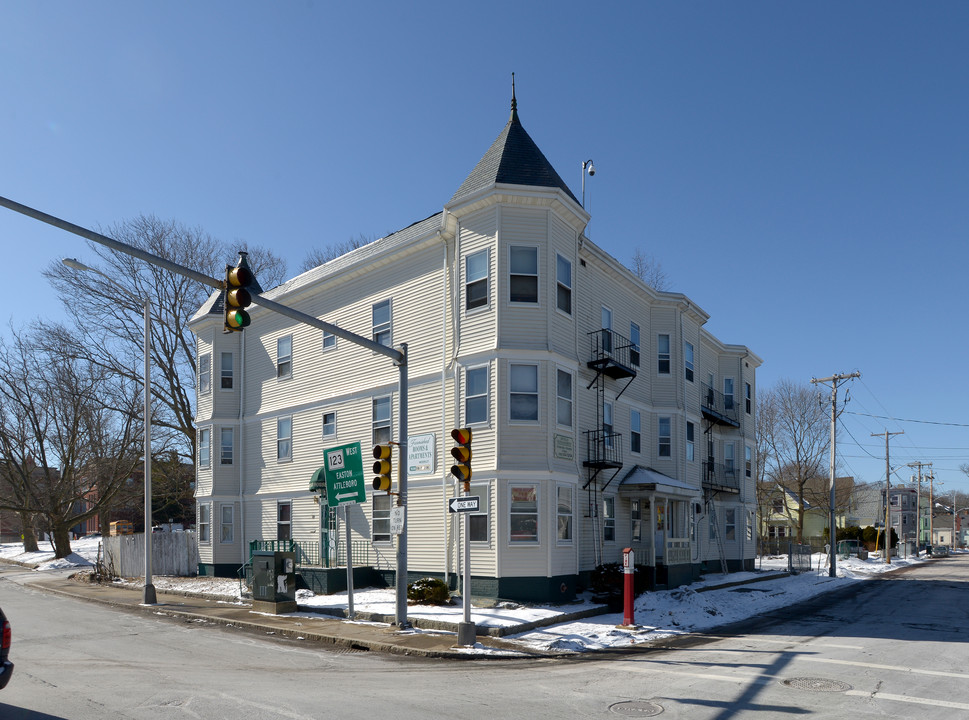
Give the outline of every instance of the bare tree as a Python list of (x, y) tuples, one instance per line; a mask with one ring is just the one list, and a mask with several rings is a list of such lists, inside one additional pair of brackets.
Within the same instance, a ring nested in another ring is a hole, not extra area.
[[(149, 299), (150, 317), (153, 414), (153, 446), (160, 454), (174, 449), (184, 460), (193, 461), (195, 449), (194, 411), (196, 366), (195, 342), (187, 323), (212, 292), (209, 287), (96, 244), (88, 242), (88, 252), (98, 260), (80, 259), (111, 278), (111, 282), (100, 274), (71, 269), (54, 260), (44, 273), (68, 310), (84, 302), (84, 321), (70, 325), (46, 323), (40, 336), (46, 347), (62, 347), (68, 354), (139, 385), (143, 379), (143, 299)], [(213, 277), (222, 278), (227, 262), (234, 262), (238, 247), (214, 239), (203, 231), (149, 216), (141, 216), (98, 232)], [(278, 285), (285, 277), (285, 263), (270, 250), (243, 246), (262, 289)]]
[(654, 257), (643, 252), (642, 249), (637, 247), (634, 252), (629, 269), (646, 284), (659, 291), (665, 291), (669, 289), (669, 279), (667, 274), (659, 262)]
[(98, 366), (38, 343), (37, 331), (29, 334), (12, 331), (11, 342), (0, 349), (0, 508), (19, 513), (25, 521), (24, 538), (31, 537), (32, 518), (43, 518), (45, 530), (50, 531), (56, 558), (70, 555), (70, 528), (104, 510), (139, 461), (138, 388)]
[(804, 516), (806, 495), (809, 484), (818, 477), (823, 477), (830, 444), (830, 428), (826, 414), (818, 402), (816, 393), (808, 386), (784, 379), (765, 392), (760, 393), (758, 405), (758, 420), (767, 450), (765, 461), (765, 477), (796, 494), (798, 502), (796, 523), (798, 543), (803, 541)]
[(336, 243), (320, 248), (314, 248), (309, 251), (299, 267), (298, 272), (302, 273), (324, 264), (353, 250), (375, 241), (377, 238), (370, 238), (359, 233), (356, 238), (351, 238), (342, 243)]

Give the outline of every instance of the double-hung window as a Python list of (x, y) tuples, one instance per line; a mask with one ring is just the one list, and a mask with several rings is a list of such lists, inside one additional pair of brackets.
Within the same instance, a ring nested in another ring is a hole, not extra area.
[(558, 425), (566, 427), (572, 427), (573, 421), (573, 404), (572, 375), (570, 372), (557, 368), (556, 377), (556, 420)]
[(724, 445), (724, 463), (726, 476), (729, 478), (733, 478), (735, 474), (735, 448), (734, 444), (729, 442)]
[(752, 388), (751, 384), (745, 382), (745, 410), (746, 414), (752, 414)]
[(391, 301), (388, 299), (372, 305), (372, 337), (373, 341), (385, 346), (390, 347), (392, 342), (391, 307)]
[(601, 337), (602, 349), (603, 353), (612, 354), (614, 345), (612, 331), (612, 310), (604, 306), (601, 309)]
[(536, 485), (514, 485), (509, 487), (511, 497), (509, 522), (510, 538), (510, 543), (537, 543), (539, 538), (538, 489)]
[(637, 410), (631, 410), (630, 417), (630, 451), (634, 453), (641, 453), (641, 413)]
[(292, 377), (292, 335), (287, 335), (277, 339), (277, 351), (276, 355), (277, 375), (277, 379), (286, 379)]
[(657, 372), (660, 374), (670, 374), (671, 366), (670, 334), (659, 334), (657, 338)]
[(684, 342), (684, 369), (686, 382), (694, 382), (694, 346), (688, 342)]
[(559, 544), (571, 544), (573, 537), (573, 488), (568, 485), (559, 485), (557, 488), (557, 540)]
[(695, 458), (695, 427), (694, 423), (688, 421), (686, 424), (686, 460), (692, 462)]
[(465, 373), (465, 424), (487, 423), (489, 419), (489, 398), (488, 366), (468, 368)]
[(484, 543), (489, 542), (489, 511), (490, 505), (489, 488), (487, 484), (471, 485), (472, 495), (480, 498), (479, 511), (465, 513), (465, 517), (468, 524), (469, 539), (471, 542)]
[(570, 315), (572, 314), (572, 265), (570, 261), (560, 255), (556, 255), (556, 262), (557, 290), (557, 306), (558, 310)]
[(528, 421), (537, 422), (539, 418), (538, 375), (538, 365), (524, 364), (510, 364), (510, 420), (515, 421)]
[(640, 352), (641, 334), (639, 325), (635, 322), (631, 322), (630, 329), (630, 349), (629, 356), (630, 364), (634, 367), (638, 367), (640, 364)]
[(221, 505), (220, 543), (233, 543), (233, 506), (229, 504)]
[(233, 354), (230, 352), (221, 352), (221, 389), (233, 389)]
[(221, 429), (221, 444), (220, 465), (233, 465), (234, 429), (225, 427)]
[(335, 335), (326, 331), (323, 331), (322, 342), (322, 350), (325, 351), (331, 350), (336, 348), (336, 343), (337, 339)]
[(609, 402), (603, 402), (603, 423), (602, 427), (604, 447), (611, 448), (614, 446), (614, 438), (613, 405)]
[(288, 540), (292, 539), (292, 501), (277, 501), (277, 540)]
[(277, 461), (282, 462), (287, 462), (292, 460), (292, 416), (277, 418)]
[(199, 503), (197, 509), (197, 521), (198, 539), (200, 543), (207, 543), (211, 542), (210, 528), (211, 524), (210, 517), (211, 505), (207, 503)]
[(603, 540), (606, 542), (615, 542), (616, 538), (616, 522), (615, 497), (605, 497), (603, 500)]
[(724, 410), (733, 410), (734, 406), (734, 378), (724, 378)]
[(516, 303), (538, 303), (538, 248), (531, 246), (521, 246), (513, 245), (509, 247), (510, 257), (510, 273), (509, 277), (510, 301)]
[(392, 409), (391, 396), (375, 397), (372, 402), (372, 436), (373, 444), (387, 444), (391, 439), (391, 415)]
[(336, 411), (324, 411), (322, 417), (322, 434), (323, 438), (335, 438), (337, 435), (337, 426)]
[(210, 465), (211, 451), (211, 428), (201, 428), (199, 431), (198, 452), (200, 468), (208, 468)]
[(372, 498), (372, 541), (375, 543), (389, 543), (391, 540), (390, 524), (391, 506), (391, 495), (383, 493), (373, 493)]
[(466, 286), (466, 310), (488, 306), (488, 285), (489, 251), (486, 249), (467, 256), (465, 260)]
[(745, 454), (745, 477), (752, 478), (752, 448), (749, 446), (745, 446), (744, 450)]
[(198, 391), (200, 395), (207, 395), (211, 390), (211, 355), (207, 353), (199, 356), (198, 369)]
[(736, 527), (737, 523), (736, 516), (736, 508), (728, 508), (724, 510), (724, 516), (725, 520), (724, 525), (724, 541), (736, 541)]
[(671, 437), (671, 417), (660, 417), (658, 420), (658, 457), (671, 457), (672, 438)]

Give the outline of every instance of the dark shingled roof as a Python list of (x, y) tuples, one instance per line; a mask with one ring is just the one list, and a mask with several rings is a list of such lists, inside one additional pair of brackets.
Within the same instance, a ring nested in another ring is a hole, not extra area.
[(511, 116), (507, 124), (498, 137), (451, 199), (453, 202), (497, 183), (506, 184), (558, 188), (562, 190), (577, 203), (579, 202), (523, 127), (518, 117), (516, 100), (513, 95)]

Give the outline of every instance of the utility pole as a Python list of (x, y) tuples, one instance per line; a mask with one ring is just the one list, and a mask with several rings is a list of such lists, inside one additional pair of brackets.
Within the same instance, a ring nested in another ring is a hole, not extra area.
[(917, 539), (916, 556), (918, 556), (922, 546), (922, 522), (920, 501), (921, 497), (922, 469), (923, 466), (931, 467), (933, 463), (914, 462), (908, 463), (908, 467), (913, 467), (918, 469), (917, 502), (916, 506), (917, 514)]
[(886, 564), (891, 564), (891, 549), (890, 536), (891, 532), (890, 521), (890, 474), (889, 451), (889, 440), (892, 435), (897, 435), (904, 434), (904, 431), (892, 432), (885, 431), (884, 433), (872, 433), (871, 436), (885, 437), (886, 451), (886, 479), (885, 512), (885, 548)]
[(934, 509), (934, 470), (930, 470), (927, 474), (927, 479), (929, 480), (930, 488), (929, 519), (929, 544), (934, 544), (934, 529), (933, 525)]
[(856, 371), (848, 374), (837, 374), (824, 378), (812, 378), (811, 383), (828, 385), (832, 388), (831, 401), (830, 446), (830, 465), (829, 488), (830, 501), (829, 524), (829, 577), (837, 577), (836, 568), (835, 490), (836, 458), (836, 431), (837, 409), (837, 392), (839, 383), (852, 378), (860, 377), (861, 373)]

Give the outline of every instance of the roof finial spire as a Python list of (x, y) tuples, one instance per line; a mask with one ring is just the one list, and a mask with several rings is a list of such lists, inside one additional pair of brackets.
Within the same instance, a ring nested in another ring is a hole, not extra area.
[(513, 119), (517, 117), (517, 103), (515, 91), (515, 74), (516, 73), (512, 72), (512, 90), (511, 113), (511, 118)]

